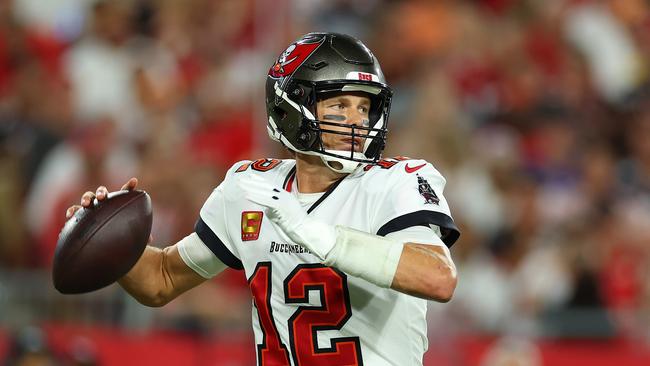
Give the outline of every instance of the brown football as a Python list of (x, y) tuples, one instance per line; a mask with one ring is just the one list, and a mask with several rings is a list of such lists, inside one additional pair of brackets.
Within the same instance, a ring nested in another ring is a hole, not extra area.
[(152, 225), (152, 209), (150, 196), (143, 190), (110, 192), (106, 200), (99, 203), (96, 199), (91, 207), (79, 209), (66, 223), (60, 233), (53, 260), (53, 282), (56, 289), (63, 294), (77, 294), (97, 290), (114, 282), (127, 273), (141, 256), (147, 244)]

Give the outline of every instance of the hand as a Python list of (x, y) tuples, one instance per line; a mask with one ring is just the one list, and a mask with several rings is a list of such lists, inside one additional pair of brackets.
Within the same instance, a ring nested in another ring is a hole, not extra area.
[[(83, 207), (86, 208), (91, 206), (96, 197), (98, 201), (102, 201), (106, 199), (108, 195), (108, 191), (105, 186), (101, 186), (97, 188), (95, 193), (88, 191), (82, 195), (80, 205), (74, 205), (70, 207), (66, 210), (66, 220), (73, 216), (75, 212)], [(137, 187), (138, 182), (137, 178), (130, 178), (121, 188), (121, 190), (133, 190)]]
[[(108, 197), (108, 191), (105, 186), (101, 186), (97, 188), (95, 193), (88, 191), (82, 195), (80, 205), (74, 205), (69, 207), (66, 211), (66, 219), (70, 219), (74, 214), (77, 211), (82, 208), (86, 208), (91, 206), (95, 198), (100, 202), (104, 200)], [(121, 188), (120, 190), (134, 190), (137, 186), (138, 182), (137, 178), (130, 178)], [(154, 240), (151, 234), (148, 240), (148, 245)]]
[(253, 174), (252, 178), (240, 184), (248, 200), (266, 207), (267, 217), (277, 224), (290, 239), (308, 249), (323, 261), (336, 242), (336, 230), (333, 226), (312, 218), (307, 213), (302, 207), (296, 197), (281, 188), (275, 187), (269, 182), (263, 178)]

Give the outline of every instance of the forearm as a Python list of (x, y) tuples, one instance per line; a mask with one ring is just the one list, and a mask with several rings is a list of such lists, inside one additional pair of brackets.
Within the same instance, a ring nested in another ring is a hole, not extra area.
[(171, 300), (171, 290), (173, 287), (173, 282), (169, 272), (165, 269), (165, 265), (170, 247), (164, 249), (160, 249), (152, 246), (147, 246), (141, 257), (132, 269), (123, 277), (118, 282), (131, 296), (144, 305), (157, 307), (165, 304)]
[[(190, 268), (182, 258), (179, 249), (184, 247), (188, 251), (188, 246), (199, 239), (194, 233), (187, 236), (174, 245), (161, 249), (151, 246), (147, 246), (143, 254), (136, 264), (123, 278), (118, 281), (127, 292), (142, 304), (156, 307), (164, 305), (186, 291), (206, 281), (209, 276), (203, 277), (197, 273), (194, 269)], [(226, 265), (220, 262), (214, 262), (211, 267), (211, 275), (215, 275), (225, 269)]]
[[(344, 226), (334, 226), (329, 223), (308, 216), (296, 198), (285, 190), (273, 186), (260, 177), (254, 176), (241, 187), (246, 193), (246, 198), (255, 203), (269, 208), (266, 212), (268, 218), (277, 224), (291, 240), (302, 245), (308, 249), (325, 265), (337, 268), (350, 275), (361, 278), (381, 287), (394, 289), (412, 295), (443, 302), (449, 301), (456, 285), (456, 275), (454, 266), (443, 242), (430, 227), (419, 227), (426, 232), (412, 233), (415, 229), (411, 227), (391, 233), (393, 237), (384, 237), (357, 230)], [(424, 245), (411, 244), (412, 240)]]
[(351, 275), (362, 278), (381, 287), (390, 288), (410, 295), (441, 302), (446, 302), (450, 300), (456, 285), (456, 272), (455, 267), (446, 250), (442, 246), (408, 243), (404, 244), (397, 239), (378, 236), (343, 227), (338, 227), (336, 233), (337, 238), (332, 250), (328, 252), (323, 262), (327, 265), (335, 267)]
[(391, 287), (393, 289), (414, 296), (440, 302), (447, 302), (451, 299), (457, 283), (457, 274), (455, 266), (442, 247), (437, 246), (411, 243), (404, 244), (404, 246), (400, 260)]

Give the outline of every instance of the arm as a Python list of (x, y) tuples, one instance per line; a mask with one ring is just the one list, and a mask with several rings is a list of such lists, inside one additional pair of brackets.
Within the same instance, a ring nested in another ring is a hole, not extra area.
[(447, 302), (451, 299), (457, 283), (457, 272), (454, 264), (447, 251), (440, 246), (411, 243), (406, 243), (403, 248), (399, 261), (391, 286), (392, 289), (411, 295), (440, 302)]
[(177, 245), (173, 245), (163, 249), (147, 246), (142, 256), (131, 270), (117, 282), (132, 296), (143, 305), (155, 307), (163, 306), (184, 292), (206, 281), (207, 280), (186, 265), (180, 255)]
[[(304, 246), (319, 258), (323, 264), (337, 268), (349, 274), (366, 280), (381, 287), (390, 288), (411, 295), (442, 302), (446, 302), (450, 300), (456, 285), (456, 271), (448, 253), (442, 246), (417, 244), (408, 239), (412, 234), (402, 237), (399, 232), (386, 237), (367, 233), (342, 226), (336, 226), (314, 219), (306, 214), (294, 196), (284, 190), (272, 187), (268, 182), (254, 176), (242, 186), (249, 200), (267, 207), (267, 217), (272, 220), (295, 242)], [(433, 230), (425, 228), (428, 232), (426, 243), (438, 238), (439, 244), (444, 245)]]
[[(431, 228), (420, 226), (412, 227), (389, 234), (385, 237), (363, 232), (342, 226), (337, 226), (329, 233), (326, 224), (313, 222), (314, 220), (307, 219), (306, 226), (323, 225), (317, 230), (320, 241), (315, 238), (306, 239), (305, 242), (320, 244), (315, 251), (324, 253), (323, 260), (324, 264), (338, 268), (351, 275), (362, 278), (379, 286), (393, 289), (406, 294), (440, 302), (448, 302), (452, 297), (456, 284), (456, 270), (450, 255), (443, 242)], [(422, 243), (413, 243), (418, 240)]]
[[(179, 249), (181, 243), (199, 239), (194, 233), (174, 245), (161, 249), (148, 245), (140, 258), (129, 272), (123, 277), (118, 282), (127, 292), (139, 302), (148, 306), (162, 306), (186, 291), (206, 281), (207, 278), (200, 275), (185, 262), (181, 256)], [(107, 198), (108, 192), (105, 186), (100, 186), (95, 193), (89, 191), (82, 194), (81, 205), (70, 206), (65, 214), (69, 219), (79, 208), (90, 206), (94, 198), (101, 201)], [(136, 188), (138, 182), (136, 178), (132, 178), (120, 188), (124, 190), (132, 190)], [(227, 267), (220, 263), (213, 270), (217, 273)]]

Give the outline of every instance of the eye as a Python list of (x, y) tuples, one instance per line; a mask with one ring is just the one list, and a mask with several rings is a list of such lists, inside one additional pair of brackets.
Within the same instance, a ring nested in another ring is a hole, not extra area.
[(369, 112), (369, 108), (364, 106), (363, 106), (359, 108), (360, 113), (364, 114), (368, 114)]

